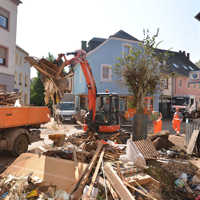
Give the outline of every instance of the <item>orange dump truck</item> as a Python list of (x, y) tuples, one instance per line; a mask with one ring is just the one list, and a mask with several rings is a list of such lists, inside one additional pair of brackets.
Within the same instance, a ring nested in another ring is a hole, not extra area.
[(28, 147), (28, 145), (32, 142), (31, 138), (33, 129), (35, 128), (39, 128), (41, 124), (47, 123), (50, 119), (50, 112), (48, 108), (49, 107), (37, 107), (33, 106), (27, 107), (6, 107), (2, 106), (4, 107), (0, 107), (0, 150), (7, 150), (12, 152), (12, 154), (16, 156), (27, 151)]

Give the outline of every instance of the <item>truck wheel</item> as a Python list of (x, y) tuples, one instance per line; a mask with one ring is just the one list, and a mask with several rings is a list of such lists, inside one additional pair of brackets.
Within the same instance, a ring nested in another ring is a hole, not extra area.
[(11, 150), (12, 155), (17, 156), (18, 156), (23, 153), (25, 153), (28, 149), (28, 140), (26, 136), (27, 135), (21, 134), (23, 135), (20, 135), (15, 139), (12, 151)]

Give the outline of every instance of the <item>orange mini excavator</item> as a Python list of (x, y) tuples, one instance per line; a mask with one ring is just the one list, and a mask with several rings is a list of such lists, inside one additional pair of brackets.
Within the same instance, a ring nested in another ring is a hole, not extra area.
[[(89, 112), (86, 114), (84, 126), (84, 131), (89, 131), (101, 133), (111, 133), (119, 131), (120, 127), (119, 122), (119, 97), (117, 94), (113, 94), (108, 92), (105, 93), (97, 94), (96, 84), (93, 76), (91, 68), (86, 58), (86, 52), (83, 50), (79, 50), (77, 51), (65, 54), (59, 54), (57, 61), (59, 62), (60, 59), (64, 58), (64, 62), (58, 67), (53, 66), (52, 63), (47, 64), (47, 60), (41, 62), (43, 63), (33, 61), (33, 57), (27, 57), (26, 60), (30, 62), (31, 65), (35, 67), (43, 74), (45, 73), (45, 76), (50, 77), (57, 85), (55, 86), (59, 87), (59, 80), (64, 79), (62, 75), (63, 69), (67, 66), (71, 66), (72, 70), (76, 64), (80, 64), (82, 70), (85, 77), (86, 82), (88, 90), (88, 108)], [(69, 59), (69, 61), (66, 57), (66, 55), (73, 55), (73, 58)], [(53, 69), (57, 71), (52, 74)], [(49, 65), (52, 65), (50, 70)], [(46, 63), (46, 68), (44, 64), (44, 63)], [(41, 67), (43, 67), (42, 69), (41, 71)]]

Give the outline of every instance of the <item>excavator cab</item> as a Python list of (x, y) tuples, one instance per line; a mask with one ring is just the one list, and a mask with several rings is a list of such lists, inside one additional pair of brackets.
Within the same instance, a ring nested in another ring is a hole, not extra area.
[[(95, 131), (99, 133), (113, 133), (119, 131), (120, 127), (119, 122), (119, 96), (118, 94), (106, 93), (98, 93), (96, 97), (96, 110), (95, 121), (94, 125), (96, 130)], [(87, 131), (88, 129), (87, 121), (86, 124), (84, 126), (84, 130)]]

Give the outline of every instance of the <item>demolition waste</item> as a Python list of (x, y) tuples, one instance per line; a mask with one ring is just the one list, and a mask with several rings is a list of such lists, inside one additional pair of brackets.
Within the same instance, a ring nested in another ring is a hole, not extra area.
[(0, 184), (0, 199), (18, 199), (22, 200), (29, 199), (68, 200), (67, 199), (130, 199), (143, 200), (147, 199), (160, 200), (173, 200), (198, 199), (200, 195), (200, 170), (195, 166), (191, 164), (191, 160), (197, 160), (198, 156), (195, 152), (195, 147), (192, 154), (188, 154), (172, 143), (169, 139), (170, 134), (167, 131), (156, 135), (150, 134), (146, 140), (132, 142), (129, 131), (123, 131), (106, 137), (96, 134), (90, 136), (79, 130), (70, 135), (65, 133), (62, 127), (54, 124), (52, 127), (45, 126), (41, 129), (47, 129), (48, 141), (26, 153), (20, 155), (12, 164), (8, 166), (1, 175)]

